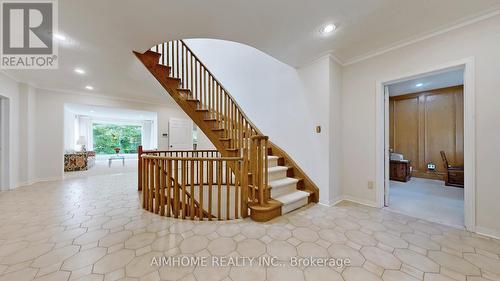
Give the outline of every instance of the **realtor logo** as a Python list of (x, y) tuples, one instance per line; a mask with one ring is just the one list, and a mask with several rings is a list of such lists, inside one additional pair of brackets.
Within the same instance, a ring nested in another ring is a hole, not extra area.
[(57, 60), (57, 47), (54, 43), (53, 36), (57, 22), (56, 19), (57, 13), (55, 1), (1, 1), (2, 26), (0, 62), (1, 68), (6, 69), (54, 69), (58, 67)]

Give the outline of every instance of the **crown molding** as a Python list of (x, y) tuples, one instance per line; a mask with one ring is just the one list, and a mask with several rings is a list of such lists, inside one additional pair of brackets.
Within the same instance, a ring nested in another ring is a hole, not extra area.
[(325, 58), (329, 58), (333, 60), (340, 65), (343, 66), (343, 64), (341, 60), (337, 57), (330, 51), (329, 51), (321, 53), (319, 56), (318, 56), (308, 62), (300, 65), (294, 68), (298, 69), (302, 69), (312, 65)]
[(500, 8), (496, 7), (495, 9), (489, 12), (465, 21), (424, 35), (408, 40), (404, 40), (391, 46), (363, 55), (354, 58), (347, 61), (342, 64), (342, 66), (347, 66), (355, 64), (371, 58), (376, 57), (389, 52), (411, 45), (452, 31), (463, 27), (468, 26), (481, 21), (500, 15)]

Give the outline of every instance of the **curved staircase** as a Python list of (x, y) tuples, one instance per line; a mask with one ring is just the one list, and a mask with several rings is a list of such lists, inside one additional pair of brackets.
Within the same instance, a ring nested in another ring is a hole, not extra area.
[[(212, 142), (222, 157), (242, 157), (248, 168), (248, 175), (243, 176), (242, 187), (248, 188), (248, 206), (251, 218), (257, 221), (266, 221), (301, 207), (311, 202), (318, 202), (319, 190), (309, 177), (305, 174), (286, 152), (268, 140), (247, 117), (235, 100), (216, 78), (182, 40), (165, 42), (143, 53), (133, 52), (183, 110), (196, 124)], [(239, 177), (235, 172), (234, 176)]]

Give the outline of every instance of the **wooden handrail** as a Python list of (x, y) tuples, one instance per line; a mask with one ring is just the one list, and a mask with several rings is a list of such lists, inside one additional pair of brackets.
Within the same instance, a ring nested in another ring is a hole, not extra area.
[(173, 157), (163, 156), (147, 155), (143, 155), (142, 158), (144, 159), (148, 159), (169, 160), (178, 160), (207, 161), (223, 160), (224, 161), (238, 161), (243, 160), (243, 157)]
[(248, 213), (247, 186), (242, 175), (248, 174), (242, 157), (224, 157), (214, 158), (192, 157), (171, 157), (148, 155), (143, 155), (141, 159), (143, 208), (149, 211), (160, 215), (178, 218), (189, 218), (193, 220), (226, 220), (247, 217)]
[(137, 150), (138, 152), (138, 191), (142, 191), (142, 168), (141, 170), (142, 164), (141, 159), (143, 155), (153, 155), (162, 156), (162, 153), (164, 156), (171, 155), (175, 155), (175, 157), (182, 156), (180, 157), (187, 156), (191, 156), (195, 155), (197, 157), (209, 157), (207, 156), (215, 157), (220, 157), (220, 152), (216, 150), (144, 150), (142, 146), (143, 145), (139, 145)]
[(251, 182), (252, 190), (257, 190), (258, 196), (254, 196), (254, 191), (249, 192), (249, 200), (262, 205), (267, 203), (268, 192), (267, 187), (267, 139), (250, 120), (230, 93), (183, 40), (164, 42), (150, 49), (160, 55), (159, 63), (169, 67), (169, 71), (164, 73), (170, 77), (180, 79), (181, 88), (169, 90), (177, 91), (183, 100), (196, 102), (196, 107), (192, 110), (197, 110), (201, 112), (206, 112), (206, 120), (213, 122), (214, 128), (220, 131), (228, 142), (226, 150), (221, 151), (221, 156), (243, 156), (243, 160), (248, 162), (246, 166), (252, 171)]
[(207, 152), (211, 152), (218, 153), (218, 150), (143, 150), (142, 153), (145, 154), (165, 153), (173, 154), (176, 153), (192, 153)]

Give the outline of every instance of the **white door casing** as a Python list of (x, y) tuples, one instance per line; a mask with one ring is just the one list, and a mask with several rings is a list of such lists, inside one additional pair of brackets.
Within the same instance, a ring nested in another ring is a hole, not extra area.
[(386, 138), (388, 141), (388, 132), (386, 132), (388, 116), (387, 112), (388, 105), (388, 101), (385, 96), (385, 85), (407, 80), (452, 68), (464, 67), (464, 178), (464, 214), (465, 216), (464, 221), (466, 229), (473, 232), (476, 232), (475, 203), (475, 168), (476, 164), (475, 153), (475, 87), (474, 58), (472, 57), (447, 63), (396, 77), (376, 81), (376, 100), (377, 98), (376, 119), (377, 124), (376, 133), (376, 194), (377, 206), (381, 208), (385, 206), (385, 197), (386, 185), (389, 181), (388, 173), (386, 173), (386, 167), (388, 160)]
[(384, 87), (384, 98), (385, 126), (384, 124), (385, 130), (385, 138), (384, 136), (385, 152), (384, 175), (385, 179), (384, 184), (385, 191), (384, 202), (384, 206), (387, 207), (389, 206), (390, 198), (390, 184), (389, 180), (390, 176), (390, 166), (389, 135), (389, 88), (386, 84)]

